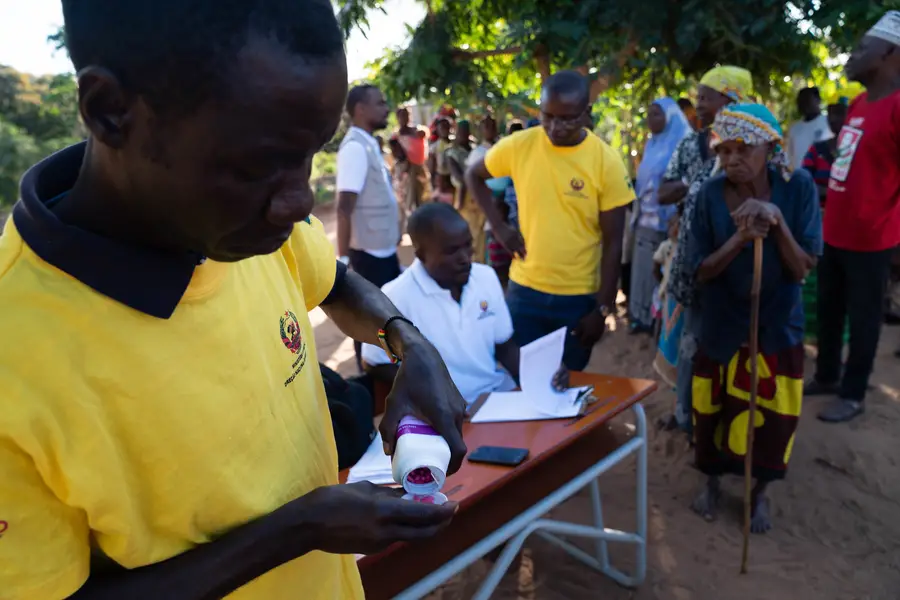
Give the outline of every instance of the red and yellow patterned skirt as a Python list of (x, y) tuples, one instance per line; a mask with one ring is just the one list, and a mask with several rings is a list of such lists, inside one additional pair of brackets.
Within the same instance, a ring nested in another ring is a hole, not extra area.
[[(743, 474), (747, 443), (750, 389), (750, 359), (748, 347), (743, 346), (727, 364), (721, 364), (711, 359), (700, 349), (695, 357), (693, 371), (693, 410), (696, 466), (707, 475), (720, 475), (726, 473)], [(764, 480), (784, 479), (791, 453), (802, 406), (804, 352), (802, 343), (773, 354), (758, 354), (758, 396), (755, 424), (753, 456), (753, 477)]]

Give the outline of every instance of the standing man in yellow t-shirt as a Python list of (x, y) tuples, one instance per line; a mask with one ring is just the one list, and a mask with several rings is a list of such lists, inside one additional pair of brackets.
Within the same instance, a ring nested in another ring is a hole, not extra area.
[[(590, 109), (588, 80), (575, 71), (560, 71), (545, 81), (541, 97), (541, 128), (532, 128), (502, 140), (467, 171), (467, 182), (472, 193), (484, 209), (496, 237), (514, 254), (507, 299), (512, 316), (517, 344), (524, 345), (563, 326), (570, 330), (563, 359), (568, 368), (581, 371), (588, 363), (592, 348), (605, 332), (605, 320), (614, 308), (619, 279), (626, 206), (635, 199), (630, 179), (622, 160), (608, 145), (584, 128)], [(488, 178), (510, 176), (515, 183), (521, 234), (503, 220), (485, 183)]]
[(342, 34), (327, 0), (191, 0), (63, 0), (67, 46), (78, 73), (80, 112), (91, 138), (43, 160), (23, 176), (20, 199), (0, 238), (0, 551), (0, 596), (5, 600), (118, 599), (359, 600), (363, 592), (353, 553), (374, 553), (395, 542), (429, 537), (447, 525), (456, 508), (403, 501), (396, 492), (368, 484), (338, 485), (336, 449), (308, 311), (320, 304), (344, 332), (402, 359), (381, 429), (387, 451), (391, 453), (399, 420), (410, 413), (429, 421), (451, 445), (453, 472), (466, 454), (460, 431), (466, 406), (435, 349), (375, 286), (343, 267), (311, 210), (315, 201), (308, 181), (313, 155), (335, 134), (348, 87)]

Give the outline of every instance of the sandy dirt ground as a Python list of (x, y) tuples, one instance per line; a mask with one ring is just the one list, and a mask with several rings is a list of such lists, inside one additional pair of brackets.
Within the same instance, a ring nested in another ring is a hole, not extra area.
[[(519, 568), (508, 573), (494, 597), (513, 600), (626, 600), (747, 600), (796, 598), (802, 600), (895, 600), (900, 597), (900, 361), (891, 354), (900, 345), (900, 327), (884, 328), (865, 415), (849, 425), (825, 425), (814, 418), (821, 399), (806, 400), (787, 480), (771, 487), (775, 531), (751, 539), (750, 575), (738, 575), (741, 550), (741, 480), (735, 477), (724, 482), (724, 500), (717, 522), (707, 523), (688, 510), (702, 477), (691, 466), (691, 452), (682, 434), (657, 431), (652, 424), (672, 407), (674, 392), (662, 388), (644, 403), (650, 424), (648, 572), (646, 582), (637, 590), (624, 589), (584, 566), (553, 545), (533, 537), (526, 544)], [(656, 378), (650, 363), (654, 352), (648, 337), (627, 335), (622, 322), (596, 346), (588, 371), (643, 378)], [(607, 526), (625, 529), (634, 523), (634, 466), (628, 463), (600, 478)], [(312, 314), (320, 360), (346, 375), (355, 373), (352, 344), (318, 311)], [(490, 566), (482, 560), (428, 596), (432, 600), (461, 600), (471, 597)], [(561, 505), (552, 515), (587, 524), (591, 512), (586, 492)], [(626, 569), (632, 561), (630, 549), (612, 547), (611, 559)], [(333, 213), (328, 206), (317, 211), (333, 238)], [(401, 249), (401, 257), (409, 262), (412, 250), (407, 246)], [(812, 374), (812, 362), (807, 360), (807, 373)]]

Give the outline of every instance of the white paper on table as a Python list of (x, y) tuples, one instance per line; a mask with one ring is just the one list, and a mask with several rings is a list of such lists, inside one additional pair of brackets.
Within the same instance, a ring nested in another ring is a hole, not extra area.
[(391, 457), (384, 454), (383, 443), (380, 433), (376, 432), (376, 435), (366, 452), (350, 470), (348, 474), (347, 483), (353, 483), (363, 481), (368, 481), (376, 485), (393, 484)]
[(553, 388), (553, 378), (561, 366), (565, 342), (566, 328), (562, 328), (525, 346), (520, 349), (520, 377), (521, 391), (491, 393), (483, 405), (471, 419), (473, 423), (541, 420), (576, 417), (580, 412), (583, 404), (578, 399), (587, 388), (571, 388), (560, 393)]
[(566, 328), (564, 327), (524, 346), (520, 350), (519, 378), (522, 392), (537, 397), (549, 397), (558, 395), (552, 384), (553, 377), (560, 368), (564, 351)]
[(541, 420), (576, 417), (579, 413), (583, 404), (577, 400), (585, 388), (571, 388), (564, 392), (554, 393), (550, 396), (546, 395), (530, 395), (525, 391), (491, 393), (483, 405), (471, 419), (471, 423), (503, 422)]

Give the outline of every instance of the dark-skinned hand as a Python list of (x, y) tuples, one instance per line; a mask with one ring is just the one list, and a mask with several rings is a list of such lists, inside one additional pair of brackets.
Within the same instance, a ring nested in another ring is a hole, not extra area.
[(606, 330), (606, 319), (599, 311), (593, 310), (581, 319), (571, 333), (572, 336), (576, 337), (583, 348), (592, 348), (603, 336)]
[(554, 375), (552, 381), (552, 385), (555, 390), (559, 392), (566, 391), (569, 387), (570, 379), (569, 372), (565, 365), (561, 365), (558, 371)]
[(769, 220), (755, 219), (757, 220), (748, 221), (747, 224), (738, 227), (738, 234), (744, 242), (749, 242), (761, 238), (763, 239), (767, 237), (772, 226)]
[(457, 509), (456, 503), (448, 502), (441, 506), (420, 503), (401, 499), (404, 490), (377, 486), (367, 482), (320, 487), (295, 501), (302, 508), (305, 521), (303, 525), (314, 529), (317, 550), (336, 554), (375, 554), (397, 542), (412, 541), (432, 537), (448, 525)]
[(513, 255), (523, 260), (526, 256), (526, 249), (524, 239), (519, 231), (508, 224), (504, 224), (500, 227), (492, 230), (493, 236)]
[(738, 229), (746, 228), (751, 226), (751, 222), (758, 221), (764, 221), (773, 226), (777, 226), (781, 220), (781, 213), (777, 206), (770, 202), (753, 199), (747, 199), (731, 214), (733, 221)]
[(406, 416), (412, 416), (430, 424), (447, 442), (452, 452), (448, 475), (458, 470), (467, 451), (462, 435), (462, 427), (466, 412), (466, 403), (459, 392), (438, 352), (423, 336), (415, 344), (407, 344), (391, 391), (387, 396), (385, 413), (379, 427), (382, 437), (386, 454), (393, 455), (396, 441), (396, 432), (401, 419)]

